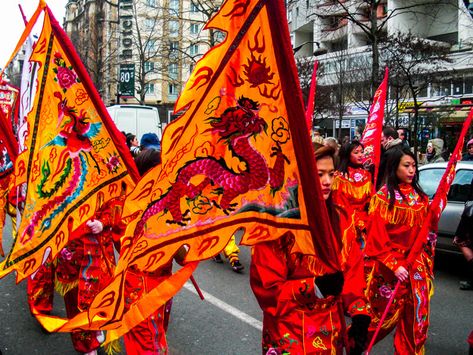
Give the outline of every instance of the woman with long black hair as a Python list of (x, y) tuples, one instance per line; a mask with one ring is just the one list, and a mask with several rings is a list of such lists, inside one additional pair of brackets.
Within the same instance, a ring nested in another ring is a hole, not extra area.
[[(433, 247), (431, 241), (419, 233), (426, 216), (429, 200), (418, 184), (417, 162), (412, 152), (407, 148), (390, 150), (386, 155), (386, 168), (382, 186), (371, 200), (369, 211), (370, 225), (365, 252), (374, 263), (368, 279), (367, 297), (370, 301), (373, 315), (370, 333), (372, 334), (377, 326), (396, 285), (399, 280), (400, 284), (388, 314), (382, 325), (377, 342), (397, 327), (394, 337), (395, 354), (423, 354), (429, 322), (430, 299), (433, 289), (432, 279)], [(410, 266), (407, 262), (408, 254), (418, 238), (425, 238), (426, 242), (419, 254), (408, 258), (414, 261)]]
[(341, 226), (343, 235), (349, 232), (347, 231), (354, 227), (356, 234), (355, 238), (361, 250), (365, 247), (365, 242), (367, 214), (367, 209), (373, 189), (371, 173), (363, 167), (364, 153), (364, 145), (360, 142), (355, 140), (342, 146), (339, 152), (339, 166), (336, 173), (333, 187), (332, 198), (335, 205), (345, 210), (350, 218)]

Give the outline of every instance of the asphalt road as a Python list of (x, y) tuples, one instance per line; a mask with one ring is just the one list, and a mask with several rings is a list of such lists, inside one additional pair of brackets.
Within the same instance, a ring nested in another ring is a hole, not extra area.
[[(204, 301), (200, 300), (189, 283), (174, 299), (170, 325), (168, 331), (169, 351), (171, 355), (192, 354), (220, 355), (225, 354), (260, 354), (261, 330), (260, 332), (262, 314), (249, 286), (248, 277), (248, 267), (250, 259), (249, 248), (242, 247), (241, 257), (242, 263), (247, 267), (242, 274), (234, 273), (227, 262), (220, 264), (209, 261), (202, 262), (195, 274), (195, 278), (207, 297)], [(473, 327), (473, 291), (460, 291), (457, 284), (464, 272), (465, 265), (462, 259), (439, 255), (436, 262), (435, 294), (432, 301), (431, 322), (427, 344), (427, 354), (467, 354), (466, 338)], [(12, 274), (0, 281), (0, 329), (3, 334), (0, 338), (0, 350), (5, 354), (76, 354), (73, 348), (68, 334), (43, 334), (33, 318), (29, 314), (26, 299), (25, 283), (16, 284)], [(393, 354), (392, 337), (388, 337), (375, 346), (371, 354)], [(55, 300), (55, 314), (64, 315), (64, 307), (61, 297), (57, 296)], [(11, 228), (8, 222), (4, 232), (4, 246), (8, 247)]]

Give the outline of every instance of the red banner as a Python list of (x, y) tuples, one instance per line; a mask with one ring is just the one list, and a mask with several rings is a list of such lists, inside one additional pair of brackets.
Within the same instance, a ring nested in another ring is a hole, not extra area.
[(381, 153), (381, 143), (380, 145), (382, 131), (383, 127), (385, 106), (387, 91), (389, 70), (386, 67), (384, 78), (379, 87), (375, 93), (365, 128), (362, 135), (361, 142), (364, 146), (364, 153), (365, 155), (364, 166), (374, 166), (374, 176), (373, 189), (376, 189), (376, 179), (378, 172)]

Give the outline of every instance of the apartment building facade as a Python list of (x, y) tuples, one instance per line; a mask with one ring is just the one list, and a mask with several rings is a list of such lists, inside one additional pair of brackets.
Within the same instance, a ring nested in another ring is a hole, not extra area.
[[(336, 71), (340, 66), (340, 61), (344, 61), (346, 70), (361, 72), (371, 65), (372, 41), (367, 33), (374, 22), (377, 26), (377, 35), (380, 39), (400, 33), (410, 33), (421, 39), (447, 46), (450, 50), (449, 58), (451, 62), (437, 75), (443, 79), (430, 84), (420, 91), (418, 100), (423, 104), (421, 110), (426, 113), (438, 112), (441, 117), (436, 127), (425, 127), (424, 137), (440, 136), (443, 129), (443, 134), (454, 135), (465, 118), (473, 102), (473, 21), (463, 5), (463, 1), (453, 0), (441, 1), (434, 5), (430, 2), (417, 0), (383, 0), (379, 1), (353, 0), (296, 0), (288, 2), (288, 20), (293, 48), (297, 49), (296, 57), (307, 57), (319, 60), (318, 86), (334, 86), (340, 78)], [(341, 124), (344, 136), (349, 134), (352, 139), (358, 125), (366, 119), (369, 96), (359, 99), (366, 102), (349, 102), (344, 109), (343, 120), (339, 120), (336, 113), (327, 114), (332, 118), (325, 120), (325, 129), (329, 135), (337, 135)], [(396, 106), (396, 126), (411, 129), (410, 122), (412, 111), (412, 101), (408, 98)], [(366, 75), (367, 84), (368, 88), (370, 76)]]
[[(106, 105), (119, 104), (144, 104), (159, 107), (162, 121), (167, 124), (172, 118), (172, 111), (179, 94), (184, 87), (198, 59), (217, 41), (222, 37), (218, 34), (203, 30), (204, 25), (221, 4), (222, 0), (204, 1), (182, 0), (69, 0), (67, 6), (64, 27), (74, 43)], [(94, 80), (94, 65), (101, 74)]]

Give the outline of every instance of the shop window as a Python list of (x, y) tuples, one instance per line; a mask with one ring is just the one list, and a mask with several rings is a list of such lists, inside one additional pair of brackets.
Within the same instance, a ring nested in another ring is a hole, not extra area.
[(464, 93), (463, 80), (464, 79), (458, 79), (453, 81), (453, 95), (460, 95)]
[(473, 94), (473, 77), (468, 77), (464, 79), (465, 87), (464, 94)]

